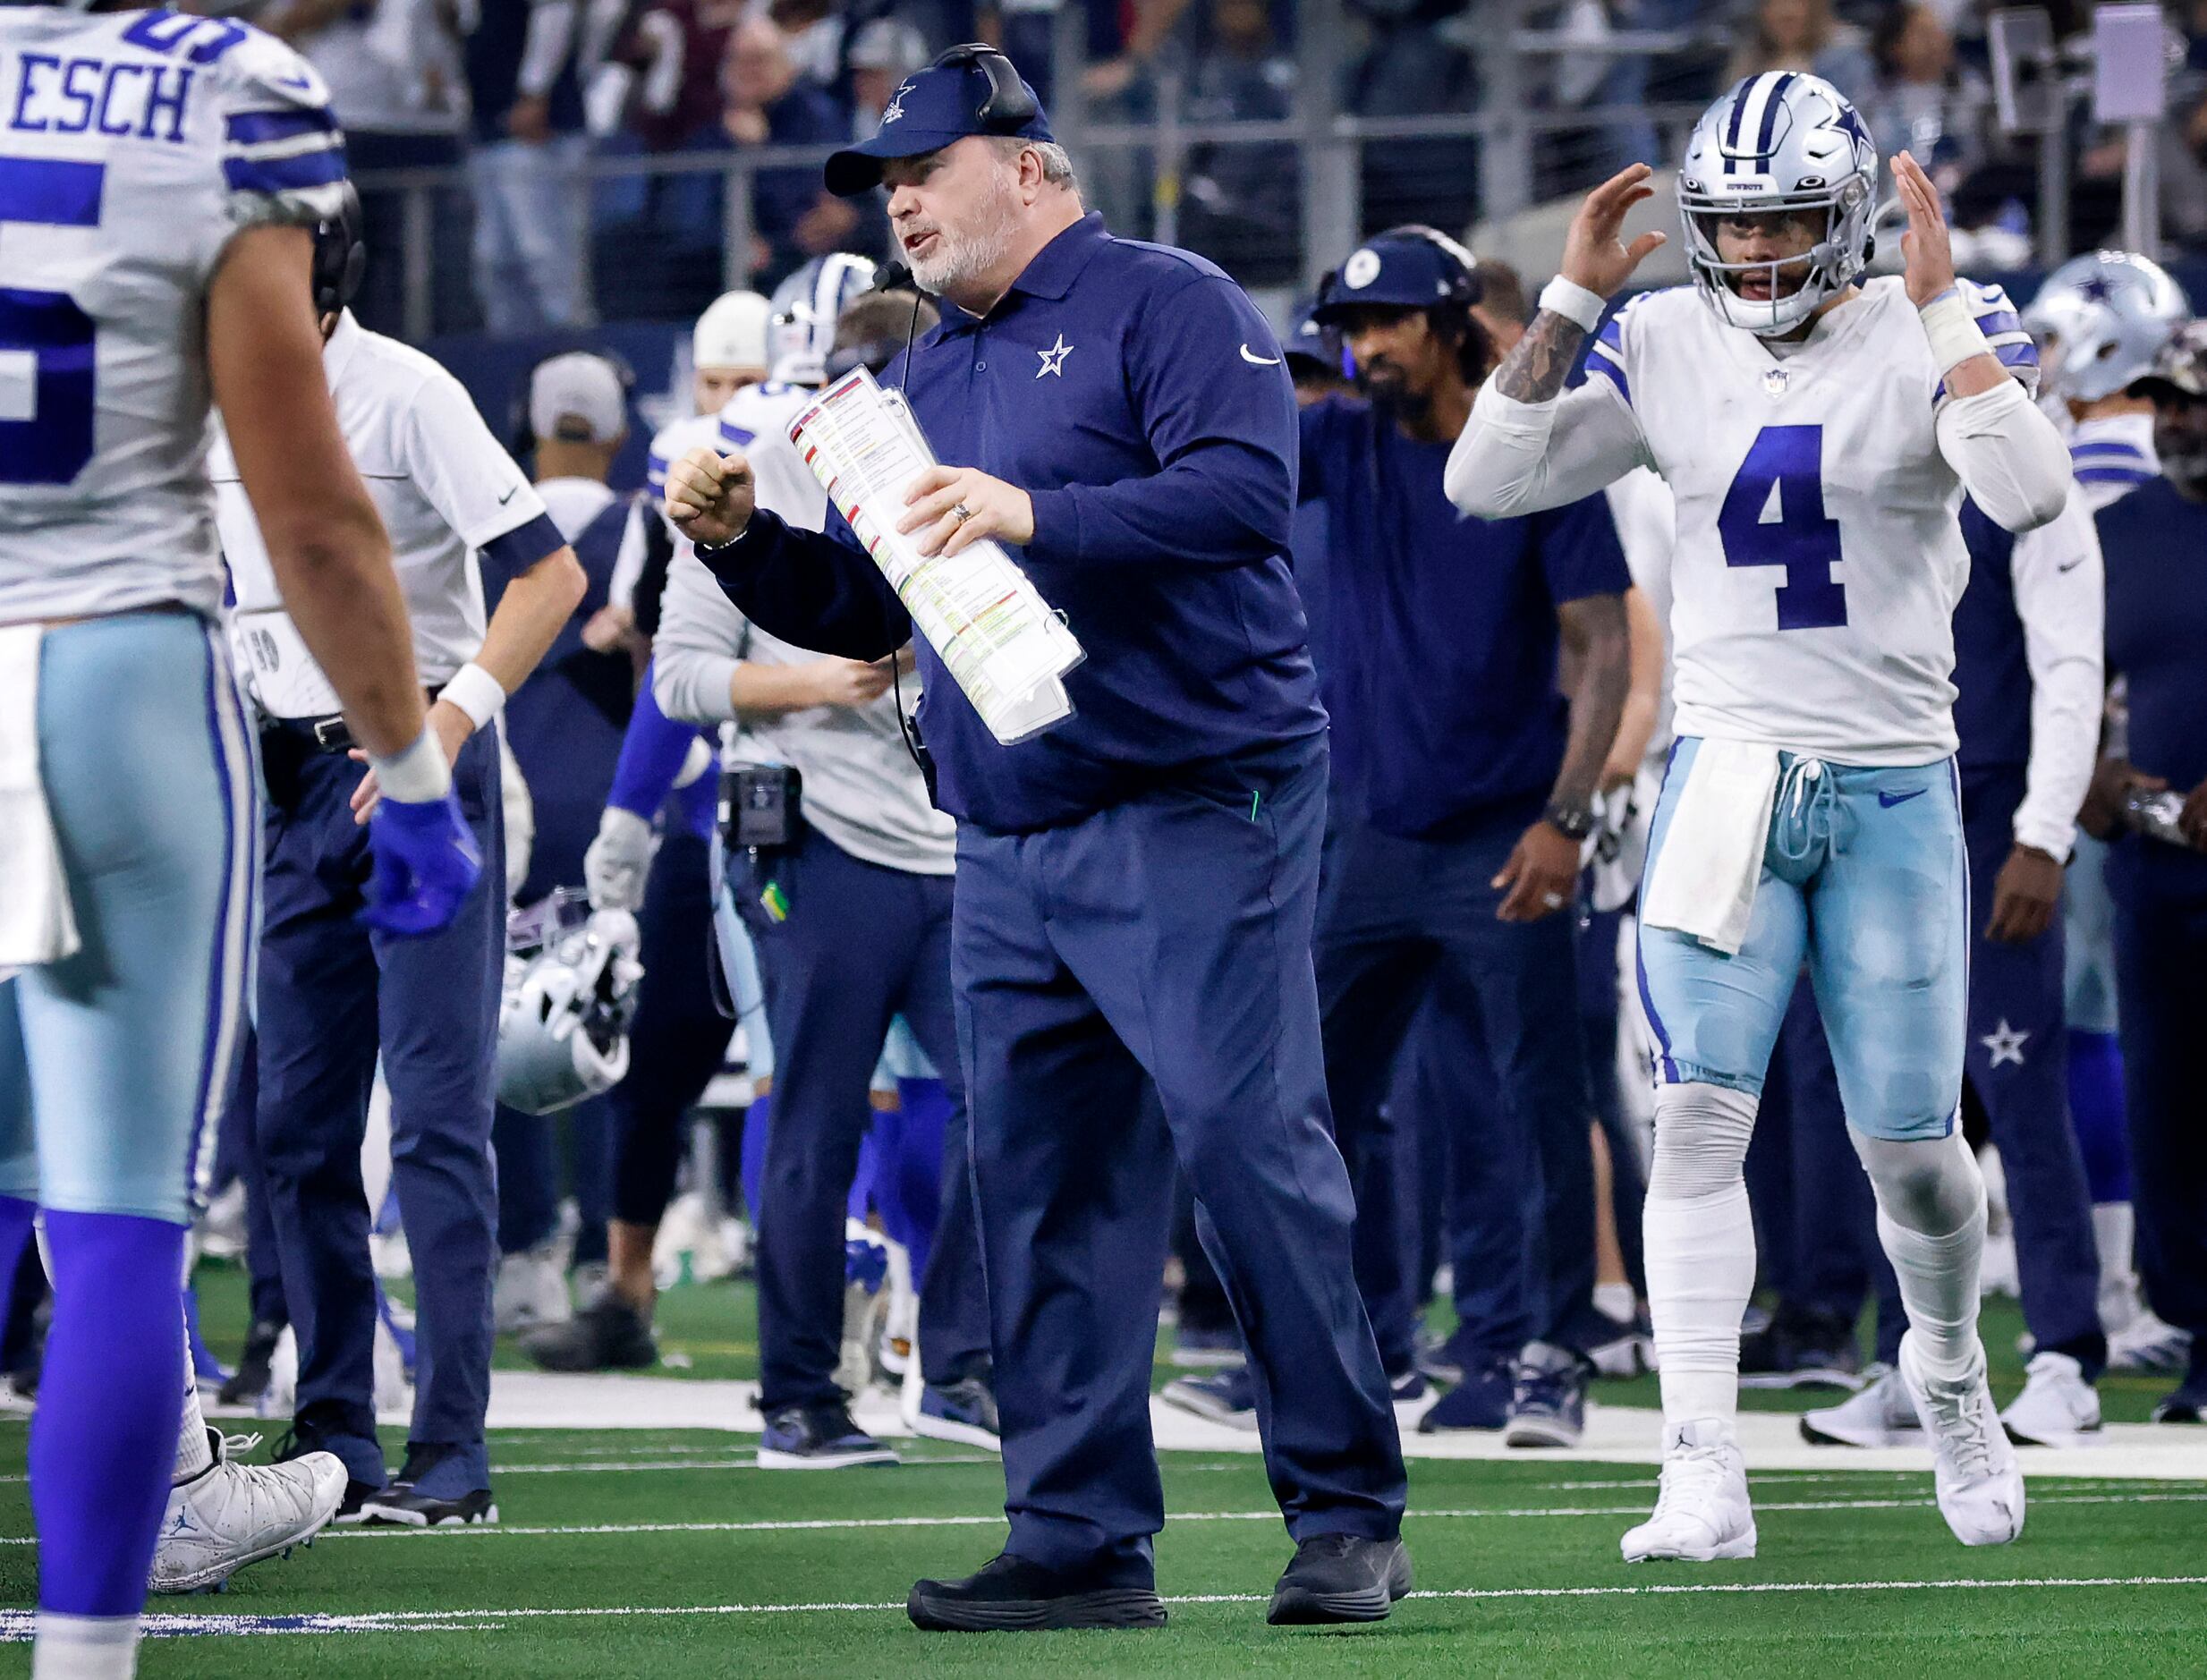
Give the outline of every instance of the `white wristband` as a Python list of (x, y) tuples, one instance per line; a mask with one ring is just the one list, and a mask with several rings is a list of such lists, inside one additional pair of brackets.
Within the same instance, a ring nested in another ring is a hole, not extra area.
[(1538, 300), (1539, 309), (1559, 314), (1590, 333), (1596, 329), (1607, 307), (1607, 301), (1599, 293), (1558, 274), (1547, 283)]
[(1991, 346), (1974, 318), (1973, 311), (1957, 289), (1949, 289), (1920, 308), (1919, 314), (1939, 371), (1942, 378), (1960, 363), (1976, 356), (1991, 353)]
[(398, 753), (386, 758), (369, 757), (369, 762), (376, 776), (382, 796), (407, 804), (440, 802), (451, 787), (451, 772), (442, 748), (431, 731), (426, 727), (412, 744)]
[(493, 675), (479, 665), (471, 661), (460, 668), (440, 692), (439, 697), (464, 713), (478, 730), (498, 716), (508, 698), (505, 691)]

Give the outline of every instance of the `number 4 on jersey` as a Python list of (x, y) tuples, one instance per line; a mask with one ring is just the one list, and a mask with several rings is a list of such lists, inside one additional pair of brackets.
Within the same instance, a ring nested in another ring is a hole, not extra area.
[(1724, 500), (1717, 523), (1727, 565), (1746, 567), (1783, 566), (1786, 576), (1774, 593), (1779, 631), (1843, 626), (1848, 622), (1843, 586), (1833, 578), (1832, 567), (1843, 559), (1839, 523), (1826, 513), (1821, 475), (1822, 428), (1815, 424), (1765, 427), (1755, 437)]

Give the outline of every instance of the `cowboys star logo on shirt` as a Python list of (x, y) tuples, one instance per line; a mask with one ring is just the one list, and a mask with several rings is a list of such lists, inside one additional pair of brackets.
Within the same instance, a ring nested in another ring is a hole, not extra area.
[(1060, 333), (1051, 347), (1038, 352), (1041, 364), (1035, 377), (1039, 379), (1046, 376), (1062, 376), (1065, 360), (1077, 347), (1067, 344)]

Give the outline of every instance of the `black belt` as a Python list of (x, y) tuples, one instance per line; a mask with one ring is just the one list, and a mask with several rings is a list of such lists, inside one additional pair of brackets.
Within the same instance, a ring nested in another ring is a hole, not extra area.
[[(319, 717), (295, 718), (270, 718), (266, 721), (262, 734), (280, 734), (321, 752), (341, 752), (352, 751), (358, 743), (342, 713)], [(425, 700), (433, 705), (442, 692), (442, 684), (424, 690)]]

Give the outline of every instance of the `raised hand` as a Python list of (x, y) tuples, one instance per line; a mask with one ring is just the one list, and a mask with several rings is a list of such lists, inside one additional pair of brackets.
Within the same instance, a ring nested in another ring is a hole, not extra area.
[(1666, 242), (1668, 236), (1658, 231), (1644, 232), (1627, 246), (1620, 240), (1624, 217), (1635, 206), (1653, 196), (1654, 189), (1647, 183), (1653, 172), (1646, 164), (1634, 164), (1589, 192), (1568, 228), (1559, 271), (1568, 279), (1607, 298), (1624, 284), (1642, 260)]
[(1895, 182), (1907, 215), (1908, 227), (1903, 237), (1906, 290), (1912, 302), (1921, 308), (1957, 284), (1948, 230), (1939, 191), (1908, 151), (1896, 154), (1891, 163)]

